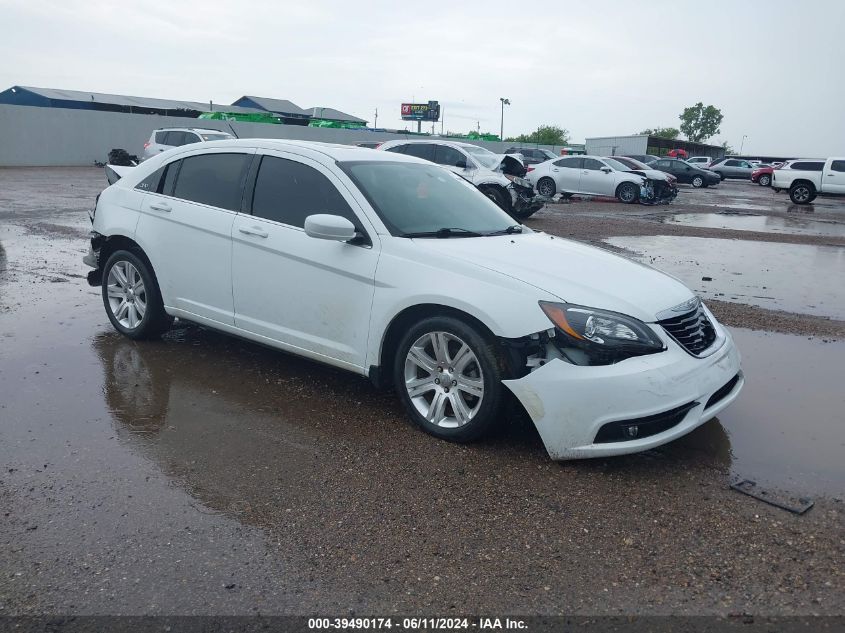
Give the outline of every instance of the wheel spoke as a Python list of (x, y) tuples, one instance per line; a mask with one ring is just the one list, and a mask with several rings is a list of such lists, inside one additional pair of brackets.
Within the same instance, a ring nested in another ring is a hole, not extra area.
[(425, 377), (405, 381), (407, 392), (410, 397), (415, 397), (433, 390), (437, 388), (431, 375)]
[(449, 394), (449, 399), (452, 405), (455, 417), (460, 425), (463, 425), (470, 421), (471, 413), (468, 407), (459, 393), (455, 392)]
[(129, 303), (124, 299), (120, 304), (117, 309), (114, 313), (115, 318), (119, 321), (125, 318), (129, 307)]
[(124, 298), (124, 292), (119, 286), (115, 284), (116, 285), (107, 285), (107, 296), (111, 298), (122, 299)]
[(143, 319), (144, 315), (146, 311), (146, 300), (136, 295), (134, 305), (138, 314), (139, 319)]
[(444, 417), (445, 407), (448, 400), (447, 395), (441, 392), (435, 392), (434, 396), (430, 404), (426, 417), (428, 421), (438, 425)]
[(437, 362), (433, 359), (421, 348), (415, 346), (410, 348), (407, 359), (430, 374), (434, 373), (437, 368)]
[(461, 374), (464, 368), (472, 359), (473, 361), (475, 357), (468, 345), (464, 344), (462, 346), (451, 360), (451, 364), (457, 374)]
[(138, 317), (136, 308), (134, 304), (130, 303), (128, 307), (127, 313), (127, 317), (128, 323), (130, 328), (135, 328), (138, 322)]
[(438, 363), (444, 364), (449, 362), (448, 347), (445, 333), (441, 332), (434, 332), (430, 334), (430, 338), (434, 353)]
[(466, 393), (480, 398), (483, 394), (483, 380), (479, 378), (474, 378), (461, 376), (458, 381), (457, 389)]
[(117, 282), (122, 288), (126, 288), (129, 285), (125, 271), (123, 267), (126, 265), (125, 262), (118, 262), (112, 267), (112, 271)]

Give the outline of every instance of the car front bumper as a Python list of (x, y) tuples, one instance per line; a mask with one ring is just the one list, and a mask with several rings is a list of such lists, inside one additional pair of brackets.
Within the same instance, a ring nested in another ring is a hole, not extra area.
[[(716, 415), (736, 399), (744, 383), (740, 365), (740, 355), (726, 329), (722, 346), (706, 358), (693, 357), (662, 333), (667, 349), (661, 353), (631, 358), (608, 366), (577, 366), (555, 358), (521, 379), (503, 381), (521, 402), (536, 426), (550, 456), (558, 460), (610, 456), (638, 452), (664, 444), (688, 433)], [(616, 441), (595, 441), (601, 428), (620, 421), (627, 428), (639, 424), (646, 430), (654, 419), (673, 412), (674, 422), (669, 428), (651, 435)]]

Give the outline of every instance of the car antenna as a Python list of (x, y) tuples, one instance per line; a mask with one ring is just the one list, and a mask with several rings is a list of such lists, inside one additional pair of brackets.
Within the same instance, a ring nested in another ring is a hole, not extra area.
[(227, 121), (227, 124), (230, 128), (232, 132), (236, 139), (239, 139), (239, 137), (231, 123), (232, 122)]

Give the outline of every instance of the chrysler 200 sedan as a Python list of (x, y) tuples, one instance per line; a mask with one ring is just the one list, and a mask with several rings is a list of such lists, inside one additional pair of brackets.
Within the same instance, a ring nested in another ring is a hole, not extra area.
[(115, 329), (134, 340), (161, 335), (176, 317), (367, 376), (379, 386), (394, 386), (412, 421), (431, 435), (453, 441), (471, 441), (490, 431), (502, 414), (508, 389), (514, 394), (536, 426), (551, 458), (564, 459), (632, 453), (659, 445), (686, 434), (734, 401), (743, 385), (739, 354), (728, 332), (690, 290), (670, 276), (599, 249), (531, 230), (515, 221), (465, 179), (437, 165), (410, 156), (354, 147), (290, 141), (248, 139), (201, 143), (166, 151), (133, 168), (121, 169), (123, 177), (100, 194), (93, 215), (89, 283), (101, 287), (105, 310)]

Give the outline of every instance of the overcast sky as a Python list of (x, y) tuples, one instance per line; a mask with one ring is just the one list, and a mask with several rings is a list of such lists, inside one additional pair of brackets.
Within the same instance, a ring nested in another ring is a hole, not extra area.
[(405, 127), (399, 116), (401, 101), (438, 99), (444, 107), (445, 130), (465, 132), (479, 127), (499, 133), (500, 96), (512, 100), (504, 119), (505, 136), (531, 131), (544, 122), (568, 128), (575, 143), (587, 137), (634, 133), (651, 126), (679, 126), (679, 112), (698, 101), (720, 107), (724, 115), (721, 132), (709, 142), (726, 141), (738, 150), (745, 134), (745, 153), (821, 156), (845, 154), (845, 1), (656, 0), (544, 1), (375, 2), (239, 0), (146, 0), (142, 2), (91, 0), (0, 0), (0, 91), (16, 84), (226, 103), (246, 94), (288, 99), (302, 107), (334, 107), (372, 121), (377, 107), (379, 127)]

